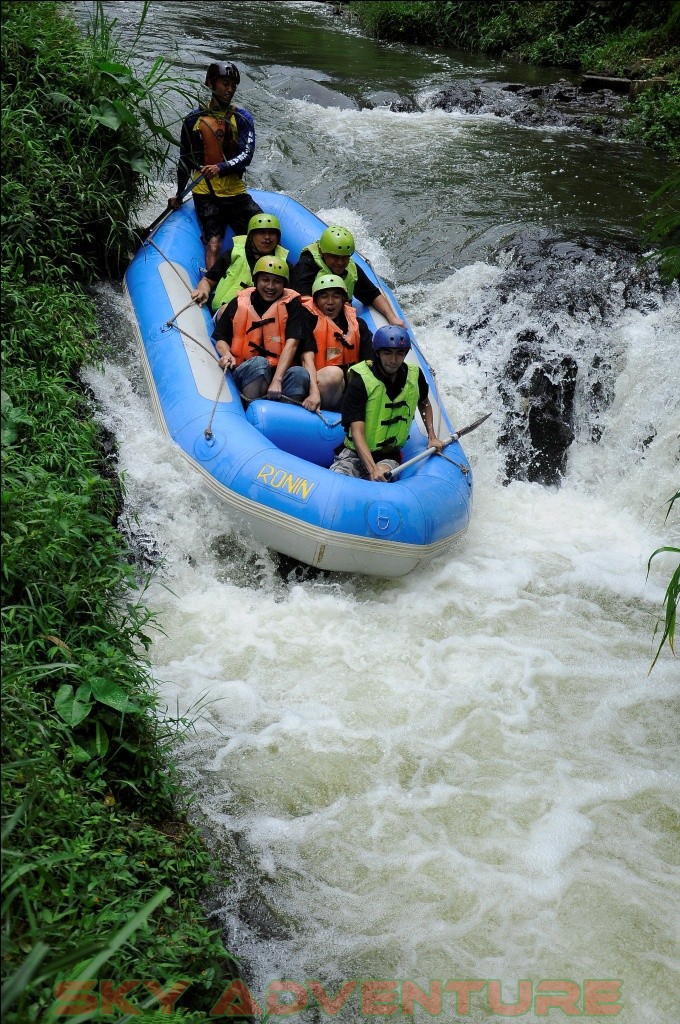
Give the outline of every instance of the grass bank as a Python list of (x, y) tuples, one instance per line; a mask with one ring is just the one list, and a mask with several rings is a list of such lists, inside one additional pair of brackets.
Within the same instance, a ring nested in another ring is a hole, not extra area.
[[(120, 265), (129, 249), (128, 216), (148, 188), (148, 177), (163, 166), (170, 134), (162, 122), (162, 95), (171, 80), (162, 61), (141, 80), (130, 70), (101, 11), (87, 39), (54, 2), (2, 4), (2, 298), (3, 302), (2, 379), (3, 905), (3, 1020), (10, 1024), (49, 1019), (56, 984), (77, 979), (86, 986), (80, 1007), (90, 1020), (100, 979), (145, 979), (166, 988), (181, 978), (192, 983), (179, 1001), (199, 1020), (224, 989), (233, 965), (217, 931), (209, 926), (199, 898), (213, 882), (212, 861), (197, 831), (186, 823), (186, 804), (169, 749), (186, 723), (163, 719), (144, 656), (150, 617), (143, 604), (143, 587), (116, 526), (122, 495), (78, 375), (80, 365), (96, 361), (100, 346), (95, 308), (86, 288)], [(139, 987), (125, 998), (142, 1006)], [(147, 1003), (158, 1007), (147, 986)]]

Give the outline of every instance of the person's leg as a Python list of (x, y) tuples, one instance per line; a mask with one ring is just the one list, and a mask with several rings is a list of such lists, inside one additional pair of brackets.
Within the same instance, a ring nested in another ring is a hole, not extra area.
[(233, 372), (233, 379), (242, 397), (249, 401), (264, 397), (273, 376), (273, 370), (265, 357), (257, 356), (243, 362)]
[(195, 211), (201, 227), (201, 236), (205, 249), (205, 256), (206, 270), (210, 269), (220, 255), (224, 233), (223, 219), (218, 206), (211, 196), (194, 195), (194, 201)]
[(250, 220), (254, 215), (264, 212), (257, 202), (246, 192), (239, 195), (224, 199), (224, 205), (226, 222), (232, 229), (234, 235), (247, 234), (248, 225)]
[(310, 380), (309, 373), (305, 368), (298, 366), (293, 366), (288, 369), (284, 375), (282, 381), (282, 395), (292, 400), (301, 402), (309, 395), (310, 385)]
[(339, 474), (357, 478), (367, 478), (368, 474), (358, 454), (350, 449), (343, 447), (336, 457), (329, 469)]
[(376, 463), (377, 467), (381, 469), (386, 472), (397, 468), (399, 464), (396, 460), (390, 459), (382, 459)]
[(205, 269), (209, 271), (221, 254), (222, 242), (222, 236), (213, 234), (209, 236), (205, 242)]
[(342, 367), (338, 366), (327, 366), (317, 372), (317, 382), (321, 398), (321, 408), (331, 411), (339, 411), (344, 387), (344, 376)]

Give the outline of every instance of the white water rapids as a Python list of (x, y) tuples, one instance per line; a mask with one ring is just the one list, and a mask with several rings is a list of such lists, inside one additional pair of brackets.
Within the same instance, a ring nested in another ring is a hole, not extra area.
[[(267, 552), (254, 553), (233, 535), (225, 510), (164, 438), (155, 421), (132, 350), (88, 375), (104, 422), (117, 436), (133, 534), (155, 538), (164, 562), (145, 598), (159, 621), (151, 655), (160, 693), (171, 712), (196, 718), (179, 757), (217, 847), (229, 849), (234, 875), (215, 914), (243, 962), (252, 993), (262, 995), (271, 979), (323, 979), (333, 993), (348, 979), (414, 979), (426, 989), (433, 979), (501, 979), (505, 1002), (514, 1002), (520, 979), (620, 979), (621, 1020), (633, 1024), (671, 1024), (677, 1004), (678, 847), (677, 666), (666, 652), (650, 676), (652, 634), (673, 562), (662, 555), (646, 582), (647, 558), (672, 536), (662, 518), (677, 477), (677, 299), (644, 314), (627, 310), (615, 327), (624, 351), (601, 443), (574, 442), (566, 482), (558, 489), (517, 481), (505, 487), (493, 420), (465, 440), (476, 478), (472, 525), (453, 556), (391, 583), (349, 576), (284, 582)], [(400, 295), (438, 374), (457, 425), (469, 421), (488, 405), (499, 353), (487, 350), (488, 364), (458, 363), (459, 341), (441, 318), (441, 298), (472, 319), (483, 288), (493, 288), (498, 269), (477, 263), (452, 275), (433, 291)], [(488, 1020), (489, 1008), (480, 994), (464, 1020)], [(517, 309), (501, 311), (500, 331), (514, 337)], [(651, 423), (657, 435), (644, 450), (638, 443)], [(360, 1019), (356, 1001), (348, 1000), (345, 1019)]]

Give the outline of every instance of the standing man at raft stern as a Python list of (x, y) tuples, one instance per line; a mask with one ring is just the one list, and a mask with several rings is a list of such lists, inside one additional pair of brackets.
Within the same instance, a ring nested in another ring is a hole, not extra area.
[(372, 344), (374, 358), (359, 363), (350, 369), (348, 384), (342, 399), (342, 424), (348, 432), (344, 444), (338, 451), (330, 470), (346, 475), (374, 481), (387, 482), (386, 473), (396, 468), (401, 460), (401, 450), (408, 438), (417, 408), (420, 412), (428, 435), (428, 446), (441, 451), (446, 443), (435, 435), (428, 386), (421, 368), (416, 363), (406, 364), (405, 358), (412, 345), (407, 331), (402, 327), (383, 326), (374, 333)]
[(253, 157), (255, 149), (255, 131), (253, 117), (249, 111), (232, 103), (241, 75), (233, 62), (220, 61), (209, 64), (204, 85), (210, 88), (212, 94), (207, 108), (198, 106), (183, 121), (180, 140), (180, 152), (177, 170), (177, 195), (167, 200), (170, 209), (178, 209), (182, 201), (180, 197), (191, 176), (206, 175), (193, 190), (195, 209), (201, 227), (205, 253), (206, 268), (210, 269), (220, 254), (226, 227), (230, 226), (235, 234), (247, 234), (249, 220), (262, 209), (246, 191), (243, 176)]
[(347, 228), (333, 224), (324, 230), (318, 241), (312, 243), (303, 249), (291, 277), (291, 287), (303, 295), (311, 295), (313, 283), (319, 273), (336, 275), (344, 280), (349, 302), (355, 297), (366, 306), (371, 306), (384, 317), (392, 325), (404, 327), (404, 322), (395, 312), (386, 297), (352, 258), (355, 248), (353, 236)]

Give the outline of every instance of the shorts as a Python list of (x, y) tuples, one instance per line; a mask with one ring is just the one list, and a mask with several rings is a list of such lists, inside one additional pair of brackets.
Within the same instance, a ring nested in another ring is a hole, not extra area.
[[(268, 387), (274, 375), (274, 369), (265, 357), (256, 356), (243, 362), (231, 372), (238, 391), (243, 392), (247, 386), (255, 381), (260, 377), (264, 377)], [(299, 365), (288, 368), (282, 379), (282, 394), (287, 398), (301, 402), (308, 396), (310, 387), (310, 379), (308, 371)]]
[[(342, 475), (365, 479), (370, 479), (369, 474), (363, 462), (357, 453), (351, 449), (344, 446), (330, 467), (331, 470)], [(387, 466), (389, 470), (395, 469), (399, 464), (398, 460), (386, 458), (382, 459), (374, 453), (374, 458), (377, 464)]]
[(210, 237), (224, 237), (227, 227), (231, 227), (234, 235), (247, 234), (248, 224), (252, 216), (263, 211), (247, 192), (235, 196), (223, 197), (208, 195), (194, 195), (194, 205), (197, 217), (201, 226), (201, 239), (205, 245)]

